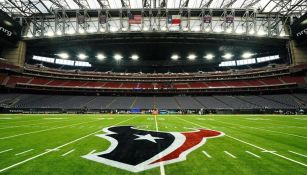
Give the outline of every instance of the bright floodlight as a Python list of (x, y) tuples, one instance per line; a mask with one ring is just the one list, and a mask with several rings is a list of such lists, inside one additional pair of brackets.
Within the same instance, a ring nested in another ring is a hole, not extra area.
[(131, 59), (134, 60), (138, 60), (139, 58), (139, 56), (135, 54), (131, 56)]
[(206, 58), (207, 60), (211, 60), (215, 57), (214, 56), (213, 54), (208, 54), (203, 58)]
[(190, 54), (187, 58), (190, 60), (195, 60), (197, 56), (193, 54)]
[(231, 33), (232, 31), (231, 27), (230, 29), (229, 27), (226, 31), (227, 33)]
[(175, 54), (171, 56), (171, 59), (174, 60), (178, 60), (179, 58), (180, 57), (176, 54)]
[(226, 53), (224, 56), (221, 56), (226, 59), (230, 59), (234, 56), (230, 53)]
[(260, 36), (262, 36), (266, 34), (263, 30), (260, 30), (260, 32), (259, 30), (257, 34)]
[(242, 58), (246, 58), (245, 59), (249, 58), (253, 56), (253, 54), (249, 52), (246, 52), (242, 54)]
[(114, 59), (118, 61), (122, 59), (123, 57), (119, 54), (115, 54), (114, 57)]
[(144, 27), (143, 30), (144, 31), (148, 31), (150, 29), (148, 27)]
[(208, 26), (206, 29), (205, 27), (205, 31), (208, 32), (211, 30)]
[(82, 53), (81, 52), (78, 56), (79, 59), (83, 60), (87, 58), (88, 56)]
[(256, 32), (254, 30), (250, 30), (249, 33), (251, 35), (252, 35)]
[(59, 53), (61, 54), (56, 54), (61, 58), (65, 59), (69, 58), (69, 55), (66, 53)]
[(56, 34), (60, 36), (61, 34), (62, 36), (62, 32), (61, 31), (57, 31), (57, 33)]
[(54, 32), (50, 31), (47, 33), (47, 36), (51, 37), (54, 36)]
[(106, 56), (102, 54), (99, 54), (95, 57), (99, 60), (103, 60), (107, 57)]

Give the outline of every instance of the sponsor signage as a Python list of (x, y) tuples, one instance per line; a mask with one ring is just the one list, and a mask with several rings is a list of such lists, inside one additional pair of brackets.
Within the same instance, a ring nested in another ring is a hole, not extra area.
[(291, 25), (291, 32), (292, 36), (296, 41), (300, 43), (306, 40), (307, 38), (307, 14), (305, 14)]
[(10, 17), (4, 12), (1, 9), (0, 12), (0, 43), (2, 43), (7, 44), (5, 43), (11, 44), (15, 44), (20, 40), (21, 26), (17, 23)]

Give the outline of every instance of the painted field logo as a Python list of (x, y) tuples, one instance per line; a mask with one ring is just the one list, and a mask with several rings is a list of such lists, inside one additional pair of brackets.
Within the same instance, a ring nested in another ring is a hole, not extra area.
[(212, 138), (224, 135), (222, 132), (212, 130), (202, 129), (190, 132), (163, 132), (149, 131), (133, 128), (133, 126), (116, 126), (102, 129), (107, 134), (96, 135), (99, 137), (104, 138), (111, 142), (110, 147), (105, 151), (86, 155), (81, 157), (91, 160), (108, 165), (133, 172), (138, 172), (160, 166), (160, 164), (169, 164), (184, 161), (189, 153), (201, 146), (205, 143), (207, 138)]

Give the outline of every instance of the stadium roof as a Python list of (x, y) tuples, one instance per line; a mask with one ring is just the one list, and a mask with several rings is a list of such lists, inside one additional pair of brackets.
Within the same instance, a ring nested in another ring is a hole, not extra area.
[(148, 8), (219, 8), (217, 9), (226, 8), (252, 8), (256, 9), (260, 12), (267, 13), (279, 13), (283, 15), (289, 15), (293, 14), (297, 16), (301, 16), (302, 14), (306, 13), (307, 7), (307, 0), (0, 0), (0, 8), (12, 15), (23, 16), (30, 16), (34, 14), (52, 14), (54, 9), (110, 9), (129, 8), (133, 9)]

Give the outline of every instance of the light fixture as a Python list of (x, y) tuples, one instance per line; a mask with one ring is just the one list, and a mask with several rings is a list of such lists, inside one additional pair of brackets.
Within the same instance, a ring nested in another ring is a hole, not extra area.
[(186, 26), (184, 29), (183, 27), (183, 31), (188, 31), (189, 30)]
[(84, 29), (79, 29), (79, 33), (81, 34), (85, 33)]
[(105, 29), (104, 28), (100, 28), (100, 32), (105, 32)]
[(113, 27), (109, 30), (112, 32), (117, 32), (119, 30), (117, 28)]
[(61, 34), (62, 36), (62, 32), (61, 31), (57, 31), (56, 34), (60, 36)]
[(190, 54), (190, 56), (189, 54), (187, 58), (190, 60), (195, 60), (197, 56), (194, 54)]
[(55, 54), (58, 56), (63, 59), (65, 59), (69, 58), (69, 55), (68, 54), (63, 52), (64, 53)]
[(242, 54), (242, 58), (246, 59), (251, 57), (255, 54), (253, 54), (249, 52), (246, 52)]
[(176, 54), (175, 54), (171, 56), (171, 59), (174, 60), (178, 60), (179, 58), (180, 57)]
[(211, 30), (208, 26), (206, 29), (205, 27), (205, 31), (208, 32)]
[(78, 56), (79, 59), (84, 60), (88, 57), (88, 56), (83, 53), (80, 53)]
[(138, 60), (139, 58), (139, 56), (135, 54), (131, 56), (131, 59), (134, 60)]
[(75, 30), (72, 29), (67, 32), (67, 33), (73, 35), (71, 34), (75, 34)]
[(162, 31), (166, 31), (168, 29), (166, 27), (162, 27), (161, 29)]
[(105, 55), (101, 54), (97, 54), (96, 58), (99, 60), (103, 60), (107, 57)]
[(148, 27), (144, 27), (143, 30), (144, 31), (148, 31), (150, 29)]
[(234, 56), (230, 53), (226, 53), (224, 56), (221, 56), (226, 59), (230, 59)]
[(237, 29), (236, 32), (237, 34), (241, 34), (244, 33), (244, 30), (240, 29)]
[(203, 58), (206, 58), (207, 60), (211, 60), (215, 57), (214, 56), (213, 54), (208, 54)]
[(122, 31), (127, 31), (129, 29), (126, 28), (122, 28)]
[(231, 33), (232, 31), (232, 29), (231, 28), (227, 28), (226, 31), (226, 33)]
[(259, 30), (257, 34), (260, 36), (266, 35), (266, 34), (263, 30)]
[(54, 36), (54, 32), (50, 31), (49, 32), (48, 31), (46, 35), (50, 37)]
[(118, 61), (122, 59), (123, 57), (119, 54), (115, 54), (114, 57), (114, 59)]
[(251, 35), (252, 35), (256, 32), (254, 30), (250, 30), (249, 33)]

